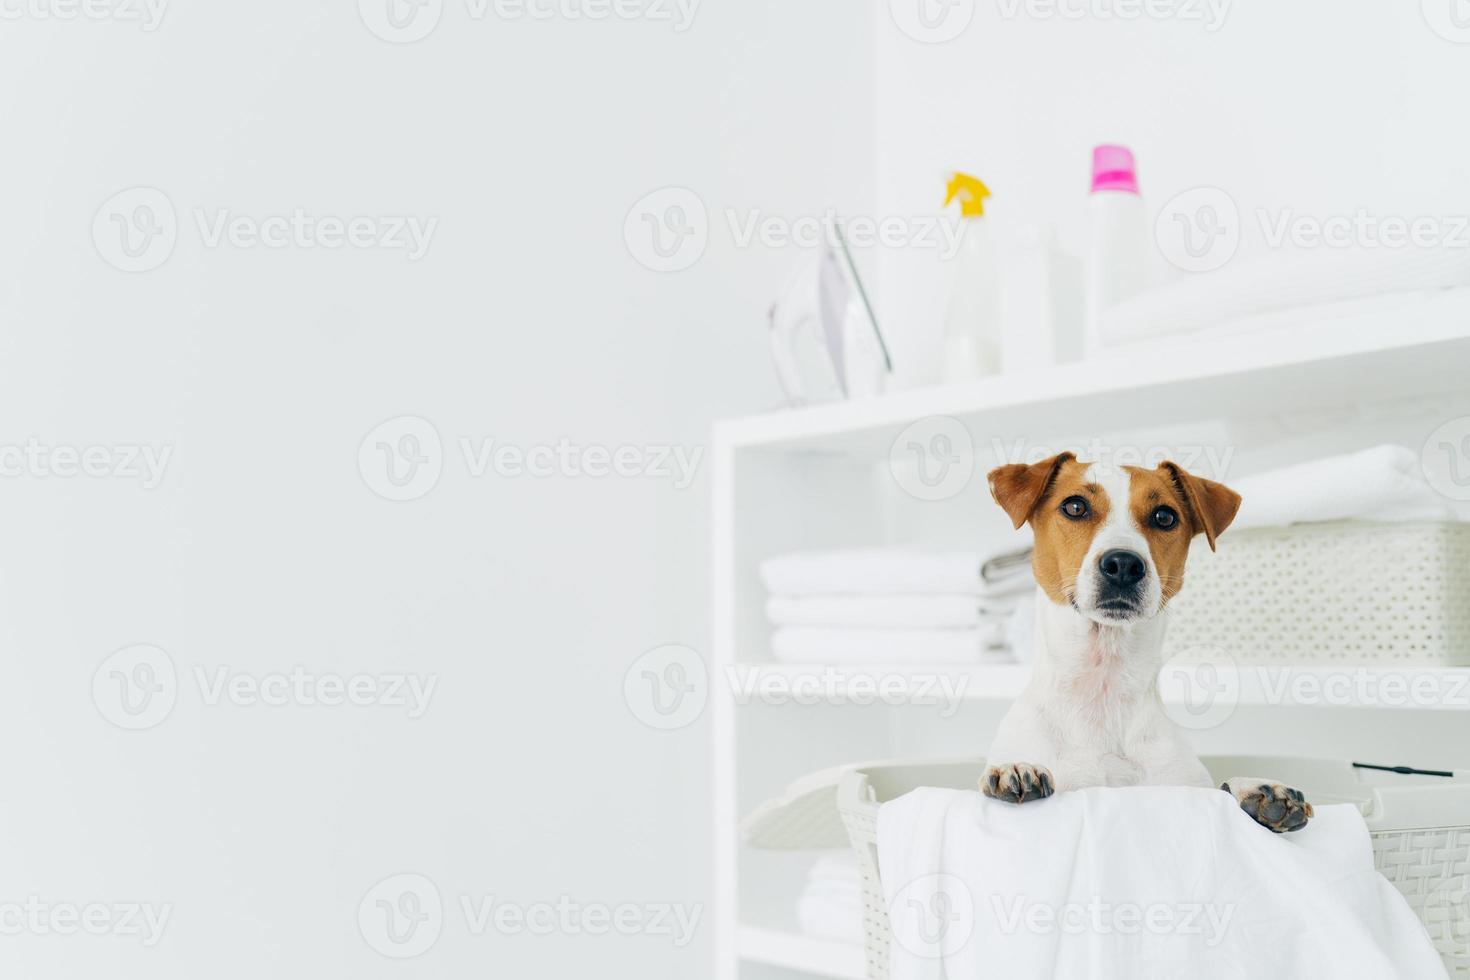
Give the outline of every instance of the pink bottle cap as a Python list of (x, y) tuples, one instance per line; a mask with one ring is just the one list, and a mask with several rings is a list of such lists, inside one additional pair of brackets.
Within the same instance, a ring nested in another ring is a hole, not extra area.
[(1093, 149), (1093, 163), (1092, 191), (1096, 192), (1101, 190), (1130, 192), (1135, 194), (1139, 193), (1134, 156), (1128, 148), (1118, 145), (1099, 145)]

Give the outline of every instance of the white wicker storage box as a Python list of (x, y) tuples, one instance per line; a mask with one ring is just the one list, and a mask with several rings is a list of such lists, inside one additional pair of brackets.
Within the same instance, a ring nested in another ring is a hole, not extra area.
[[(1371, 835), (1375, 866), (1401, 892), (1424, 923), (1452, 978), (1470, 978), (1470, 781), (1464, 777), (1400, 776), (1356, 770), (1347, 762), (1268, 757), (1207, 757), (1203, 760), (1217, 781), (1242, 772), (1267, 772), (1298, 787), (1318, 803), (1352, 802), (1362, 810)], [(922, 786), (974, 789), (984, 769), (983, 759), (951, 762), (884, 763), (850, 770), (836, 787), (836, 803), (857, 856), (862, 879), (867, 975), (872, 980), (887, 980), (891, 929), (877, 864), (877, 815), (880, 804)]]
[(1470, 523), (1396, 523), (1332, 522), (1224, 533), (1214, 554), (1199, 539), (1190, 554), (1183, 591), (1172, 601), (1164, 654), (1184, 660), (1208, 660), (1223, 654), (1242, 664), (1336, 664), (1470, 666)]

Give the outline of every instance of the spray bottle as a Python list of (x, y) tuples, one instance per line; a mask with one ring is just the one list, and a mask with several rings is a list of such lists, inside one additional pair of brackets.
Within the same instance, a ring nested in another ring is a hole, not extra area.
[(978, 178), (962, 173), (954, 173), (947, 186), (945, 206), (958, 200), (962, 224), (960, 249), (954, 260), (954, 276), (945, 324), (943, 378), (948, 383), (969, 381), (999, 371), (998, 273), (997, 264), (989, 223), (984, 219), (984, 200), (991, 192)]

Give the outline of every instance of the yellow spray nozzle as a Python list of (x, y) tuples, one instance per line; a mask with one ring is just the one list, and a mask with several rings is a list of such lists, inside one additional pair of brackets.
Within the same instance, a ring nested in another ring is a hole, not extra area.
[(984, 215), (984, 199), (992, 194), (980, 179), (964, 173), (955, 172), (947, 183), (945, 206), (956, 200), (960, 201), (962, 217), (975, 217)]

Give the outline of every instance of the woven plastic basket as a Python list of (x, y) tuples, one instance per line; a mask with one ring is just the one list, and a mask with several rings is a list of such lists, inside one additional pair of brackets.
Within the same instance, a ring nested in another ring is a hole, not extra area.
[[(1452, 977), (1470, 979), (1470, 779), (1368, 773), (1343, 762), (1272, 757), (1207, 757), (1203, 760), (1216, 780), (1246, 773), (1267, 773), (1303, 790), (1315, 803), (1350, 802), (1360, 806), (1370, 831), (1376, 868), (1402, 892), (1426, 926)], [(877, 864), (877, 815), (880, 804), (921, 786), (974, 789), (984, 769), (983, 759), (945, 762), (887, 763), (850, 770), (837, 784), (837, 806), (858, 859), (862, 879), (867, 975), (872, 980), (888, 980), (891, 930)]]
[(1470, 666), (1470, 523), (1394, 523), (1334, 522), (1228, 532), (1219, 538), (1214, 554), (1197, 541), (1187, 564), (1185, 587), (1173, 601), (1164, 654), (1187, 661), (1211, 659), (1223, 654), (1242, 664), (1305, 665), (1344, 664)]

